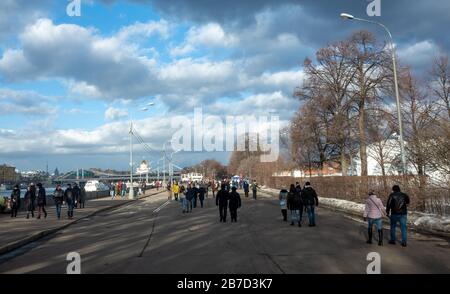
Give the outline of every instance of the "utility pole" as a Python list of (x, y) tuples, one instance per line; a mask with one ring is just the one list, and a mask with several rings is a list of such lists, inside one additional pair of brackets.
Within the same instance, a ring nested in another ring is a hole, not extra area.
[(133, 142), (132, 138), (133, 134), (133, 127), (132, 120), (130, 120), (129, 142), (130, 146), (130, 184), (129, 199), (134, 199), (134, 195), (133, 178)]

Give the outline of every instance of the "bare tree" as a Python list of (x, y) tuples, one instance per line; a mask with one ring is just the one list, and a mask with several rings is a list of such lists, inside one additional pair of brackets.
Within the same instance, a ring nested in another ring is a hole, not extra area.
[(350, 110), (352, 101), (348, 95), (349, 89), (355, 74), (355, 70), (349, 65), (349, 57), (352, 51), (352, 44), (347, 41), (339, 41), (319, 50), (316, 55), (317, 65), (315, 65), (307, 58), (304, 63), (306, 78), (303, 86), (297, 89), (294, 95), (302, 100), (311, 101), (315, 106), (318, 115), (325, 122), (330, 133), (328, 140), (331, 144), (335, 144), (339, 148), (342, 174), (346, 176), (348, 167), (347, 162), (347, 154), (346, 149), (348, 144), (349, 138), (346, 130), (350, 128), (351, 121), (350, 116)]
[(439, 104), (442, 110), (446, 112), (448, 121), (450, 118), (450, 67), (448, 57), (447, 55), (442, 55), (434, 60), (434, 62), (431, 73), (432, 81), (430, 88), (431, 88), (433, 93), (437, 98)]
[(436, 111), (432, 101), (430, 101), (427, 94), (417, 80), (412, 75), (411, 70), (407, 69), (402, 72), (400, 82), (400, 87), (402, 98), (402, 115), (405, 122), (405, 139), (408, 143), (406, 147), (408, 157), (415, 167), (419, 175), (426, 175), (426, 170), (427, 160), (428, 130), (436, 123)]
[(352, 46), (352, 50), (350, 58), (352, 67), (355, 71), (355, 75), (352, 81), (352, 99), (357, 113), (360, 156), (361, 162), (361, 175), (366, 177), (368, 173), (367, 162), (367, 137), (366, 133), (367, 127), (367, 107), (374, 101), (381, 98), (382, 94), (382, 89), (385, 83), (389, 81), (389, 68), (390, 60), (389, 55), (385, 50), (384, 44), (379, 44), (371, 33), (366, 31), (360, 31), (353, 34), (350, 40)]

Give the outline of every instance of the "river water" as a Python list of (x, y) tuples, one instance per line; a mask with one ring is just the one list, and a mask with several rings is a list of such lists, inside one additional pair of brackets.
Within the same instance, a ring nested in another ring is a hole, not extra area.
[[(8, 199), (11, 195), (12, 190), (0, 190), (0, 197), (8, 197)], [(45, 188), (47, 197), (48, 196), (52, 196), (54, 191), (57, 188), (55, 187), (47, 187), (49, 188)], [(24, 196), (27, 190), (25, 189), (21, 189), (21, 198), (24, 198)]]

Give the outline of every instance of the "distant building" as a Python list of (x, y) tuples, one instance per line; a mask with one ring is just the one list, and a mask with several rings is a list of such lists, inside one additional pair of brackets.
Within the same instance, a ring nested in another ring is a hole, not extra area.
[(200, 173), (190, 172), (192, 173), (182, 174), (181, 175), (181, 181), (184, 182), (195, 182), (195, 181), (199, 182), (203, 180), (203, 175)]
[(0, 166), (0, 183), (12, 183), (18, 180), (18, 175), (16, 172), (16, 168), (5, 164), (1, 165)]

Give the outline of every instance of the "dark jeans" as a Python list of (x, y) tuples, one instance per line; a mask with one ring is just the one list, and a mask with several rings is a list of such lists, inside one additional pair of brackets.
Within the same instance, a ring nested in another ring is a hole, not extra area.
[(38, 208), (38, 216), (39, 218), (41, 214), (41, 210), (44, 214), (46, 218), (47, 214), (47, 213), (45, 209), (45, 205), (39, 205)]
[(311, 225), (315, 225), (315, 206), (313, 205), (306, 205), (307, 215), (308, 213), (309, 224)]
[(396, 238), (396, 228), (398, 221), (400, 224), (401, 234), (402, 238), (402, 242), (406, 243), (407, 241), (407, 215), (393, 214), (390, 217), (390, 240), (395, 242)]
[(257, 190), (253, 190), (253, 197), (256, 201), (257, 197)]
[(57, 218), (60, 219), (61, 217), (61, 208), (62, 204), (60, 203), (55, 203)]
[(202, 209), (203, 207), (204, 199), (199, 198), (201, 199), (199, 199), (201, 207)]
[(197, 202), (197, 198), (196, 196), (193, 200), (193, 207), (196, 208)]
[(283, 221), (287, 221), (287, 209), (283, 209), (282, 208), (281, 213), (282, 211)]
[(249, 197), (249, 192), (250, 191), (246, 190), (243, 192), (245, 193), (245, 197)]
[(226, 222), (227, 212), (227, 205), (219, 205), (220, 219), (221, 222)]
[(67, 202), (68, 216), (69, 217), (73, 217), (74, 203), (72, 202)]
[(18, 204), (17, 203), (13, 203), (15, 204), (12, 204), (11, 211), (11, 217), (17, 217), (18, 208), (19, 208)]
[(233, 221), (237, 222), (237, 208), (235, 209), (230, 208), (231, 221), (233, 222)]

